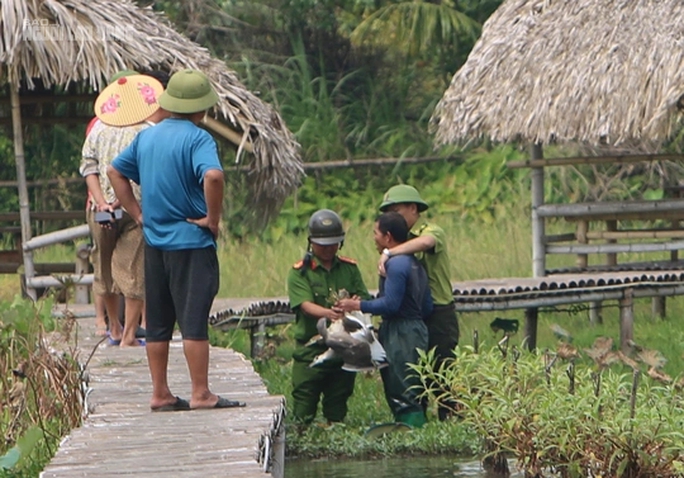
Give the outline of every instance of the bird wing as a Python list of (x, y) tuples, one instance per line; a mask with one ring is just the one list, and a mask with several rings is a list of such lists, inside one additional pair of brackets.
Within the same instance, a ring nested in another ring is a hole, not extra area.
[(326, 340), (328, 334), (327, 325), (327, 319), (323, 317), (318, 320), (317, 325), (317, 330), (319, 334), (323, 339), (324, 340)]
[(364, 314), (359, 311), (354, 311), (345, 313), (344, 322), (345, 327), (349, 332), (363, 328), (367, 328), (370, 324), (370, 314)]
[(384, 348), (378, 340), (374, 340), (370, 345), (371, 359), (374, 363), (382, 363), (387, 362), (387, 358), (386, 353)]

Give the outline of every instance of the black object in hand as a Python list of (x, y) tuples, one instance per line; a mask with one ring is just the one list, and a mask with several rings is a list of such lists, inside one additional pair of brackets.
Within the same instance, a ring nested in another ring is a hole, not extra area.
[(95, 213), (95, 221), (99, 223), (107, 223), (112, 222), (118, 220), (122, 218), (122, 209), (116, 209), (112, 211), (99, 211)]

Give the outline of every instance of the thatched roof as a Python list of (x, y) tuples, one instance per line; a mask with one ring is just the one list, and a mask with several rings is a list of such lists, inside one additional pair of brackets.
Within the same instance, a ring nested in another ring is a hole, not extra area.
[(433, 115), (430, 125), (438, 144), (461, 142), (468, 138), (488, 136), (497, 141), (524, 140), (532, 142), (574, 141), (613, 145), (661, 141), (669, 135), (684, 91), (684, 2), (678, 0), (506, 0), (485, 24), (480, 38), (462, 68), (456, 73)]
[(216, 113), (218, 118), (237, 132), (238, 144), (241, 138), (253, 153), (248, 162), (252, 190), (250, 196), (255, 201), (260, 219), (267, 220), (277, 213), (284, 198), (297, 188), (303, 175), (299, 146), (275, 110), (246, 89), (225, 63), (211, 57), (207, 50), (194, 43), (174, 30), (164, 16), (149, 9), (141, 9), (129, 0), (1, 0), (0, 5), (0, 62), (5, 67), (0, 78), (6, 81), (5, 70), (10, 82), (34, 88), (34, 79), (39, 78), (44, 86), (61, 85), (67, 86), (73, 82), (85, 82), (98, 91), (112, 74), (120, 70), (131, 68), (141, 70), (161, 69), (172, 72), (185, 68), (200, 69), (211, 78), (221, 98)]

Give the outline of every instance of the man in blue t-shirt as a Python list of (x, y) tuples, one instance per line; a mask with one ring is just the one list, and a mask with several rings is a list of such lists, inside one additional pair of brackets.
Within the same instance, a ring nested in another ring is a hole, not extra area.
[[(218, 102), (218, 96), (205, 74), (194, 70), (182, 70), (172, 76), (165, 91), (159, 98), (160, 106), (171, 113), (171, 117), (139, 134), (133, 141), (111, 164), (108, 174), (117, 196), (130, 215), (142, 226), (145, 239), (145, 283), (147, 326), (146, 330), (147, 354), (153, 388), (150, 406), (153, 411), (172, 411), (205, 408), (227, 408), (244, 406), (243, 402), (228, 400), (211, 392), (208, 383), (209, 344), (208, 339), (208, 316), (219, 285), (219, 275), (216, 245), (222, 208), (224, 177), (215, 142), (209, 133), (198, 127), (207, 110)], [(176, 321), (180, 329), (192, 384), (192, 394), (189, 401), (173, 396), (166, 381), (169, 346)], [(141, 185), (141, 204), (134, 198), (129, 179)]]
[[(365, 313), (382, 316), (382, 323), (379, 330), (379, 340), (385, 349), (389, 366), (381, 369), (381, 373), (387, 402), (397, 422), (419, 427), (426, 423), (425, 409), (418, 397), (420, 382), (408, 368), (407, 364), (418, 363), (418, 349), (426, 350), (428, 345), (428, 332), (425, 320), (432, 312), (433, 305), (426, 271), (419, 261), (411, 254), (392, 256), (385, 264), (386, 276), (380, 276), (378, 298), (372, 300), (348, 299), (339, 300), (336, 306), (346, 311), (360, 310)], [(374, 238), (377, 250), (381, 253), (404, 242), (408, 239), (409, 228), (403, 216), (396, 212), (387, 212), (378, 217), (374, 227)]]

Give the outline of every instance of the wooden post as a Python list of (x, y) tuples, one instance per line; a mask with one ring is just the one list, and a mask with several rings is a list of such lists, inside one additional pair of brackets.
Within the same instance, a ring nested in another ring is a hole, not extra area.
[(285, 460), (286, 436), (286, 431), (284, 423), (284, 417), (280, 419), (280, 425), (276, 432), (273, 445), (273, 455), (272, 457), (270, 473), (273, 478), (284, 478)]
[(619, 302), (620, 314), (620, 346), (623, 353), (628, 353), (630, 349), (628, 344), (633, 338), (633, 327), (634, 317), (633, 302), (632, 289), (626, 289), (622, 298)]
[(602, 301), (594, 301), (590, 303), (589, 317), (590, 323), (594, 325), (603, 323), (601, 311), (602, 309)]
[(656, 296), (652, 298), (652, 315), (655, 319), (655, 317), (662, 319), (665, 319), (666, 313), (666, 296)]
[[(617, 253), (607, 253), (607, 266), (613, 266), (617, 265)], [(617, 220), (607, 220), (606, 223), (606, 231), (617, 231)], [(608, 239), (606, 242), (610, 244), (612, 243), (616, 243), (617, 241), (613, 239)]]
[[(581, 220), (577, 222), (576, 231), (576, 239), (579, 244), (587, 244), (588, 242), (587, 234), (588, 230), (588, 220)], [(588, 254), (584, 253), (579, 255), (578, 253), (576, 263), (577, 267), (584, 269), (588, 266)]]
[[(602, 323), (602, 319), (601, 312), (602, 302), (598, 301), (590, 302), (589, 319), (591, 324), (598, 324)], [(577, 237), (579, 243), (588, 243), (587, 233), (589, 228), (588, 225), (588, 221), (584, 220), (579, 222), (577, 228), (578, 232)], [(588, 267), (588, 255), (584, 254), (584, 267)], [(579, 254), (578, 256), (578, 267), (579, 265)], [(612, 254), (608, 254), (609, 258)]]
[(524, 330), (523, 341), (526, 341), (528, 349), (531, 351), (536, 348), (537, 335), (538, 315), (538, 308), (529, 308), (525, 310), (525, 321)]
[[(90, 247), (86, 244), (80, 244), (77, 249), (75, 267), (75, 274), (80, 275), (86, 275), (89, 271), (89, 265)], [(75, 290), (74, 303), (79, 304), (85, 304), (89, 303), (89, 287), (86, 285), (76, 285)]]
[[(26, 180), (25, 159), (22, 130), (21, 113), (19, 95), (19, 78), (12, 78), (12, 75), (8, 74), (8, 80), (10, 92), (12, 124), (13, 126), (13, 138), (18, 188), (21, 228), (22, 244), (26, 244), (31, 238), (31, 230), (28, 189)], [(33, 261), (32, 252), (24, 250), (23, 252), (24, 274), (27, 281), (34, 277), (35, 273)], [(26, 286), (26, 293), (31, 299), (36, 300), (36, 290), (27, 283)]]
[(255, 326), (251, 327), (250, 332), (251, 354), (251, 358), (255, 358), (259, 356), (263, 350), (265, 344), (266, 328), (265, 323), (260, 319)]

